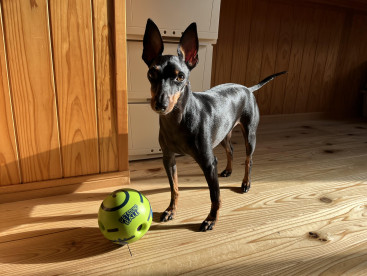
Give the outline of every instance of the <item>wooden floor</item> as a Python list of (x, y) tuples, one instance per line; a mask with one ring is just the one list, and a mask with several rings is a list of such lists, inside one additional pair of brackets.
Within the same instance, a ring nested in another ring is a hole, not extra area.
[[(220, 179), (223, 206), (219, 223), (214, 231), (203, 233), (196, 231), (210, 209), (209, 193), (202, 172), (190, 157), (177, 157), (180, 192), (179, 210), (175, 220), (167, 223), (158, 223), (159, 214), (168, 206), (170, 194), (164, 170), (160, 159), (131, 162), (131, 187), (142, 191), (151, 202), (154, 213), (154, 221), (148, 233), (139, 241), (131, 245), (132, 258), (127, 247), (118, 247), (103, 238), (97, 227), (97, 212), (101, 202), (108, 193), (112, 192), (111, 188), (4, 204), (0, 205), (0, 270), (2, 275), (203, 275), (338, 275), (367, 275), (367, 124), (359, 121), (309, 120), (268, 122), (265, 118), (260, 125), (252, 175), (252, 188), (248, 194), (239, 194), (239, 188), (243, 177), (245, 156), (243, 139), (238, 131), (234, 134), (234, 171), (231, 177)], [(219, 171), (225, 167), (224, 151), (217, 147), (216, 152), (219, 162)]]

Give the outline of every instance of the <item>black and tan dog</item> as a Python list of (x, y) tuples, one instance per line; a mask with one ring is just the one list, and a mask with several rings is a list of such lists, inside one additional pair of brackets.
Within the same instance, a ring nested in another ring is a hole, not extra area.
[(178, 46), (178, 56), (162, 55), (164, 47), (160, 31), (152, 20), (148, 19), (143, 42), (144, 48), (142, 58), (149, 67), (148, 78), (151, 84), (151, 108), (159, 114), (160, 129), (159, 141), (163, 154), (163, 161), (170, 185), (171, 191), (171, 201), (169, 206), (161, 216), (161, 221), (167, 221), (174, 218), (176, 212), (178, 196), (178, 184), (175, 154), (187, 154), (193, 157), (203, 171), (210, 190), (211, 206), (210, 213), (200, 226), (200, 231), (212, 230), (218, 218), (221, 203), (217, 169), (217, 160), (213, 153), (213, 148), (220, 143), (225, 148), (227, 156), (227, 166), (220, 176), (229, 176), (232, 171), (232, 147), (230, 141), (232, 130), (236, 125), (240, 125), (245, 139), (246, 150), (245, 174), (241, 188), (243, 192), (248, 192), (250, 188), (250, 174), (252, 163), (252, 155), (254, 151), (256, 142), (256, 131), (259, 121), (259, 112), (253, 92), (277, 76), (286, 72), (279, 73), (268, 77), (255, 86), (248, 88), (242, 85), (234, 84), (225, 84), (217, 86), (205, 92), (195, 93), (191, 91), (189, 79), (190, 71), (198, 64), (198, 49), (199, 45), (196, 24), (192, 23), (184, 32)]

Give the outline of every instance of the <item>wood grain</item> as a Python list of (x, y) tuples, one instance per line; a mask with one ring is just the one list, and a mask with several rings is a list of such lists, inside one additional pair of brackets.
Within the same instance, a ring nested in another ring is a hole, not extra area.
[(331, 33), (333, 22), (329, 19), (333, 16), (330, 11), (325, 11), (322, 18), (318, 35), (315, 57), (314, 67), (312, 73), (310, 86), (310, 90), (308, 94), (307, 106), (307, 110), (315, 112), (320, 111), (321, 107), (322, 90), (323, 82), (323, 76), (325, 71), (326, 65), (326, 60), (328, 55), (329, 49), (335, 47), (335, 45), (330, 45), (331, 36), (335, 34)]
[(126, 29), (126, 0), (121, 1), (115, 0), (114, 2), (115, 44), (115, 58), (116, 98), (117, 126), (117, 136), (119, 171), (125, 171), (129, 170), (128, 151), (128, 111), (127, 102), (128, 104), (127, 95), (127, 60)]
[[(3, 218), (0, 223), (0, 269), (7, 275), (107, 275), (165, 275), (342, 275), (364, 275), (367, 271), (367, 213), (365, 196), (367, 192), (366, 147), (367, 123), (356, 120), (294, 120), (294, 116), (284, 116), (281, 121), (263, 120), (259, 127), (257, 148), (254, 155), (253, 179), (251, 191), (245, 195), (238, 192), (243, 175), (245, 156), (245, 146), (242, 135), (236, 128), (233, 134), (234, 158), (234, 171), (230, 178), (220, 178), (221, 192), (223, 202), (220, 219), (214, 231), (205, 233), (197, 232), (201, 222), (206, 217), (210, 204), (208, 188), (200, 167), (189, 157), (177, 157), (180, 185), (179, 209), (175, 219), (167, 223), (158, 223), (159, 214), (168, 206), (170, 195), (169, 186), (161, 160), (135, 161), (131, 165), (132, 188), (137, 189), (149, 198), (154, 212), (154, 220), (148, 233), (139, 241), (130, 245), (133, 258), (126, 247), (116, 247), (102, 237), (97, 227), (97, 212), (101, 202), (114, 188), (105, 188), (71, 194), (4, 204), (0, 204), (0, 212)], [(219, 146), (215, 151), (220, 167), (225, 166), (226, 160), (224, 150)]]
[(31, 199), (70, 194), (77, 192), (89, 190), (88, 191), (97, 189), (110, 187), (121, 188), (121, 186), (129, 184), (129, 171), (124, 171), (122, 172), (113, 172), (90, 175), (72, 177), (49, 180), (37, 182), (18, 184), (14, 185), (0, 186), (0, 192), (1, 196), (0, 201), (1, 204), (5, 203), (14, 202)]
[(221, 3), (220, 17), (221, 16), (228, 18), (225, 24), (220, 25), (218, 31), (221, 35), (219, 39), (221, 40), (221, 44), (214, 45), (215, 59), (215, 63), (216, 69), (214, 73), (215, 75), (215, 85), (223, 83), (228, 82), (231, 76), (231, 65), (230, 61), (232, 60), (232, 48), (234, 36), (235, 22), (235, 17), (237, 5), (237, 0), (230, 5), (224, 5)]
[(251, 29), (249, 39), (250, 42), (249, 49), (247, 64), (248, 69), (246, 71), (246, 86), (252, 86), (256, 84), (260, 81), (260, 76), (261, 64), (263, 53), (264, 36), (268, 3), (269, 2), (261, 0), (254, 2), (253, 7), (253, 13), (252, 18), (256, 19), (251, 22)]
[(36, 2), (4, 0), (2, 4), (5, 38), (12, 98), (20, 161), (22, 178), (22, 182), (30, 182), (62, 177), (62, 171), (60, 159), (60, 150), (58, 132), (56, 106), (49, 33), (47, 1), (41, 0)]
[(64, 1), (50, 0), (50, 12), (52, 31), (52, 39), (55, 76), (57, 91), (58, 109), (60, 124), (60, 136), (62, 148), (63, 176), (67, 177), (71, 176), (91, 174), (99, 172), (99, 162), (98, 139), (96, 106), (94, 68), (93, 47), (93, 33), (91, 11), (91, 1), (87, 0), (71, 0)]
[[(245, 77), (247, 68), (246, 66), (248, 57), (250, 40), (249, 38), (250, 34), (251, 23), (253, 10), (253, 1), (240, 1), (236, 7), (234, 38), (232, 51), (233, 55), (232, 60), (232, 66), (231, 71), (230, 82), (244, 84), (246, 83)], [(216, 61), (215, 56), (212, 60)], [(212, 71), (215, 72), (215, 70)]]
[(282, 114), (312, 112), (324, 112), (331, 111), (345, 115), (361, 113), (361, 103), (359, 91), (367, 81), (367, 58), (363, 50), (367, 42), (363, 35), (366, 31), (366, 5), (358, 1), (347, 4), (342, 1), (317, 1), (305, 0), (299, 1), (281, 0), (277, 1), (263, 0), (259, 1), (249, 0), (221, 1), (222, 9), (220, 18), (218, 42), (214, 49), (212, 72), (212, 85), (228, 82), (233, 82), (251, 86), (270, 74), (284, 70), (288, 70), (288, 75), (280, 77), (267, 85), (255, 94), (262, 114)]
[(367, 41), (361, 38), (367, 30), (366, 24), (367, 20), (367, 14), (347, 14), (346, 26), (343, 31), (342, 38), (341, 53), (338, 59), (338, 70), (336, 71), (337, 81), (334, 86), (336, 99), (331, 106), (331, 109), (343, 115), (349, 112), (348, 111), (352, 110), (354, 115), (361, 107), (357, 104), (361, 101), (359, 97), (358, 98), (359, 90), (366, 84), (367, 66), (366, 58), (367, 54), (365, 48), (367, 44)]
[(307, 112), (307, 103), (310, 89), (312, 73), (315, 61), (315, 55), (317, 48), (317, 40), (321, 22), (323, 14), (323, 10), (319, 9), (315, 9), (312, 13), (308, 22), (308, 26), (306, 34), (306, 43), (304, 47), (302, 59), (302, 63), (299, 82), (297, 92), (297, 98), (295, 108), (295, 112), (300, 113)]
[[(290, 56), (292, 45), (292, 38), (293, 26), (294, 18), (292, 14), (292, 10), (293, 10), (291, 5), (284, 5), (279, 15), (281, 20), (280, 25), (279, 36), (275, 66), (274, 72), (279, 72), (286, 71), (289, 66)], [(270, 114), (279, 114), (283, 113), (283, 108), (285, 91), (285, 87), (288, 75), (286, 75), (281, 78), (274, 80), (273, 85), (274, 83), (271, 99)]]
[(335, 93), (333, 85), (336, 83), (337, 78), (336, 74), (337, 70), (337, 66), (338, 54), (340, 50), (341, 46), (341, 42), (343, 27), (345, 20), (346, 15), (339, 11), (334, 11), (334, 12), (329, 19), (332, 23), (331, 24), (331, 31), (332, 35), (330, 39), (330, 44), (323, 77), (323, 82), (321, 102), (321, 108), (328, 106), (330, 107), (334, 101)]
[(306, 32), (308, 24), (308, 19), (311, 12), (311, 8), (300, 7), (294, 6), (293, 11), (294, 25), (292, 39), (292, 46), (290, 59), (289, 63), (288, 74), (287, 82), (285, 90), (283, 110), (283, 114), (290, 114), (295, 112), (295, 107), (297, 95), (297, 91), (298, 87), (301, 69), (302, 62), (302, 58), (306, 37)]
[[(269, 3), (266, 18), (266, 25), (264, 35), (264, 42), (262, 59), (261, 64), (261, 78), (264, 78), (274, 73), (275, 72), (276, 58), (279, 36), (280, 27), (281, 23), (281, 17), (279, 16), (284, 8), (284, 5), (280, 5), (277, 3)], [(269, 113), (271, 102), (272, 93), (274, 82), (271, 82), (262, 89), (262, 90), (255, 93), (260, 112), (262, 115)]]
[(118, 166), (117, 133), (116, 106), (115, 71), (114, 39), (113, 4), (113, 0), (93, 0), (94, 43), (95, 65), (97, 100), (98, 127), (99, 139), (100, 170), (103, 172), (118, 171)]
[(0, 8), (0, 142), (0, 186), (20, 183), (20, 174), (19, 165), (14, 126), (11, 100), (10, 95), (8, 75), (6, 61), (5, 44), (4, 40), (2, 16), (1, 7)]

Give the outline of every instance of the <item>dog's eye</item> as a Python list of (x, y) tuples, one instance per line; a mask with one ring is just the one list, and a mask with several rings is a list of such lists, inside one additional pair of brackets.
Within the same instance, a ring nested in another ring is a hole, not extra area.
[(185, 79), (185, 75), (181, 72), (177, 75), (176, 80), (176, 81), (181, 82)]

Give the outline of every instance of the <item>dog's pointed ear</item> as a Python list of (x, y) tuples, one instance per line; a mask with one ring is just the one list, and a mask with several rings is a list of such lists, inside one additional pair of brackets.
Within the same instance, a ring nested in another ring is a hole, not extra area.
[(147, 20), (147, 21), (143, 42), (143, 51), (142, 58), (147, 65), (150, 66), (154, 59), (159, 56), (162, 55), (164, 48), (163, 41), (159, 30), (155, 23), (150, 19)]
[(192, 23), (183, 33), (178, 46), (177, 52), (180, 59), (184, 60), (189, 69), (191, 70), (197, 65), (199, 58), (198, 60), (199, 39), (198, 41), (197, 28), (196, 23)]

